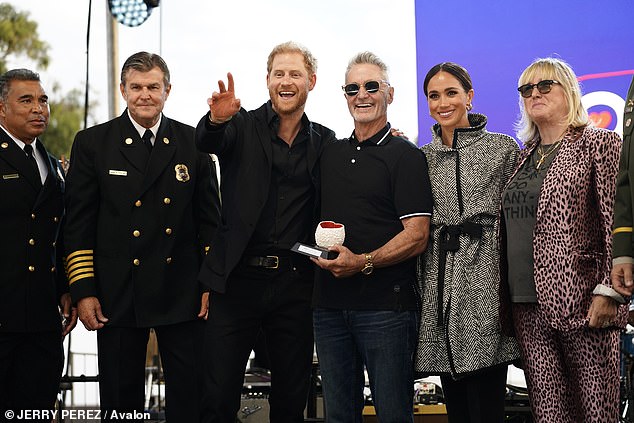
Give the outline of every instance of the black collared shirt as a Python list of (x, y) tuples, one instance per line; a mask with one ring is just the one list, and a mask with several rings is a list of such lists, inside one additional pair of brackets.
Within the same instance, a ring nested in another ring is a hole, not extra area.
[[(321, 219), (344, 223), (346, 234), (344, 244), (355, 254), (368, 253), (382, 246), (403, 230), (401, 219), (418, 216), (431, 216), (433, 204), (426, 159), (421, 151), (412, 143), (402, 138), (391, 136), (389, 124), (369, 139), (359, 143), (354, 136), (327, 145), (321, 157)], [(416, 299), (414, 291), (415, 275), (415, 260), (411, 259), (385, 268), (375, 268), (373, 273), (367, 276), (359, 273), (344, 279), (337, 279), (329, 272), (319, 269), (316, 279), (314, 305), (318, 307), (342, 309), (389, 310), (416, 309)]]
[(288, 250), (298, 241), (309, 242), (313, 231), (313, 223), (314, 191), (308, 166), (307, 153), (310, 123), (306, 115), (302, 116), (302, 127), (290, 146), (283, 140), (277, 136), (279, 125), (279, 117), (272, 109), (269, 102), (267, 109), (267, 118), (270, 131), (272, 154), (272, 166), (268, 197), (246, 251), (246, 255), (266, 255), (279, 250)]

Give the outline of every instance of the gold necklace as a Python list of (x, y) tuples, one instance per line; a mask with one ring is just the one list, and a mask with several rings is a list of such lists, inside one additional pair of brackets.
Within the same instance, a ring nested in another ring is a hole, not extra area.
[(540, 144), (537, 148), (537, 153), (538, 153), (540, 157), (537, 163), (536, 168), (538, 171), (544, 162), (546, 158), (550, 156), (557, 148), (559, 145), (561, 141), (561, 139), (551, 145), (545, 152), (542, 148), (542, 144), (540, 142)]

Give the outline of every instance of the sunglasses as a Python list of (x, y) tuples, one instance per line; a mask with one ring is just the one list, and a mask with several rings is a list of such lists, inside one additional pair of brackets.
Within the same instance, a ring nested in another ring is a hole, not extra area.
[[(378, 81), (368, 81), (363, 84), (363, 86), (368, 94), (372, 94), (378, 92), (380, 88), (380, 84), (383, 83), (387, 84), (389, 87), (389, 82), (385, 80)], [(351, 83), (341, 87), (345, 93), (345, 94), (351, 97), (356, 96), (359, 92), (361, 88), (359, 84), (355, 83)]]
[(553, 80), (543, 80), (535, 84), (526, 84), (519, 87), (518, 90), (523, 98), (528, 98), (532, 96), (533, 88), (537, 87), (539, 94), (546, 94), (550, 92), (552, 88), (553, 84), (560, 84), (560, 82)]

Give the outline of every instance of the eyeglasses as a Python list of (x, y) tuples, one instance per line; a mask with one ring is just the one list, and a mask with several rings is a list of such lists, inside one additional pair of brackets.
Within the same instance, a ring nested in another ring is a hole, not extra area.
[[(363, 84), (363, 86), (368, 94), (372, 94), (378, 92), (380, 88), (380, 84), (383, 83), (387, 84), (389, 87), (389, 82), (385, 80), (378, 81), (368, 81)], [(341, 87), (345, 93), (345, 94), (351, 97), (355, 96), (359, 93), (360, 89), (360, 85), (356, 83), (351, 83)]]
[(560, 84), (560, 82), (553, 80), (543, 80), (535, 84), (526, 84), (519, 87), (518, 90), (522, 96), (522, 97), (527, 98), (531, 97), (533, 90), (533, 88), (537, 87), (539, 94), (546, 94), (550, 92), (553, 84)]

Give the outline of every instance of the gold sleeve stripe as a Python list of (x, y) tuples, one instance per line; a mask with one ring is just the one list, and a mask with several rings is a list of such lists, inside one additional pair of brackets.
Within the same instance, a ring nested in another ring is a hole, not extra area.
[(86, 266), (88, 265), (93, 266), (93, 258), (91, 257), (78, 257), (66, 263), (66, 267), (69, 271), (74, 268), (78, 266)]
[(86, 278), (94, 277), (94, 273), (87, 273), (83, 274), (80, 274), (73, 277), (69, 279), (69, 285), (71, 285), (79, 280)]
[(83, 256), (93, 256), (94, 254), (94, 250), (78, 250), (70, 254), (66, 257), (66, 260), (70, 262), (72, 258), (73, 258), (80, 255)]
[(614, 229), (612, 234), (614, 235), (620, 233), (632, 233), (633, 231), (633, 227), (619, 227)]
[(91, 267), (87, 268), (81, 268), (69, 273), (68, 277), (70, 279), (80, 274), (89, 273), (94, 273), (94, 269)]
[(73, 277), (78, 274), (89, 272), (93, 272), (94, 274), (94, 268), (91, 264), (87, 266), (76, 266), (71, 269), (71, 268), (67, 269), (67, 275), (70, 280)]

